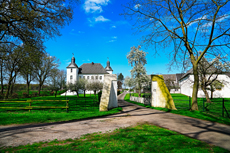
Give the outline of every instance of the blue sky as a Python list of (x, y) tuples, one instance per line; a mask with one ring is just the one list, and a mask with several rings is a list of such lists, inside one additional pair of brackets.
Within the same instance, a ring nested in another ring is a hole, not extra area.
[[(125, 76), (131, 76), (130, 73), (131, 67), (128, 63), (126, 56), (132, 46), (139, 46), (141, 39), (142, 34), (134, 34), (135, 30), (133, 29), (132, 24), (121, 15), (119, 14), (123, 13), (123, 9), (122, 5), (124, 5), (129, 1), (125, 0), (121, 1), (113, 0), (85, 0), (80, 4), (78, 4), (74, 10), (74, 14), (73, 19), (70, 24), (65, 26), (64, 28), (60, 30), (62, 36), (58, 37), (48, 40), (45, 44), (47, 52), (52, 56), (56, 56), (61, 61), (60, 69), (66, 69), (72, 57), (72, 53), (74, 53), (76, 65), (80, 66), (84, 63), (101, 63), (105, 67), (106, 65), (107, 57), (109, 57), (110, 63), (113, 70), (113, 74), (121, 73)], [(167, 66), (168, 62), (167, 54), (159, 50), (159, 56), (153, 56), (154, 52), (150, 47), (148, 50), (143, 47), (142, 46), (142, 50), (148, 52), (147, 59), (147, 63), (145, 66), (148, 74), (156, 73), (165, 74), (180, 73), (180, 70), (175, 70), (168, 72)]]

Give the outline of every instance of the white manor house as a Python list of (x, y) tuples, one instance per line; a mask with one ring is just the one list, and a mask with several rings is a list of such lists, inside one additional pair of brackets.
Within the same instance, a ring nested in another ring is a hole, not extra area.
[[(72, 56), (71, 62), (67, 67), (67, 84), (76, 82), (79, 78), (86, 79), (89, 81), (98, 80), (102, 82), (104, 82), (104, 75), (107, 74), (112, 74), (113, 72), (112, 68), (110, 67), (110, 63), (108, 59), (107, 64), (108, 65), (104, 68), (100, 63), (86, 63), (82, 64), (79, 68), (75, 62), (75, 58), (73, 57)], [(63, 96), (66, 95), (76, 95), (76, 92), (73, 92), (67, 91), (67, 93), (60, 94)], [(91, 92), (92, 93), (94, 92), (92, 91), (86, 91), (87, 94)], [(79, 91), (79, 93), (83, 93), (83, 91)]]

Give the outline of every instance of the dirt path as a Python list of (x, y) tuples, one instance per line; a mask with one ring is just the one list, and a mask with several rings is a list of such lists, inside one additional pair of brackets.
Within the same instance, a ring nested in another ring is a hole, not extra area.
[(0, 146), (15, 146), (42, 141), (48, 141), (56, 139), (59, 140), (64, 140), (70, 138), (78, 138), (82, 135), (101, 131), (103, 133), (118, 128), (122, 128), (137, 124), (137, 123), (148, 122), (152, 124), (172, 130), (197, 139), (202, 140), (207, 142), (230, 150), (230, 126), (212, 122), (192, 118), (156, 110), (150, 109), (132, 104), (124, 101), (123, 102), (124, 94), (119, 95), (119, 106), (123, 108), (122, 112), (118, 114), (92, 119), (88, 119), (79, 121), (75, 121), (52, 123), (29, 125), (0, 126)]

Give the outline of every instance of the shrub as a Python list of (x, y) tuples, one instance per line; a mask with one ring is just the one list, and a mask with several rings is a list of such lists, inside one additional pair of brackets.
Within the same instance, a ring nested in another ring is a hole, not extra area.
[(36, 93), (35, 91), (33, 94), (34, 97), (37, 97), (38, 95), (37, 91)]
[(22, 96), (23, 94), (23, 98), (28, 98), (30, 96), (25, 92), (23, 92)]
[(19, 97), (17, 93), (13, 93), (12, 96), (12, 98), (18, 98)]
[(102, 91), (99, 91), (98, 94), (98, 101), (100, 102), (101, 97), (102, 93)]
[(117, 91), (117, 95), (121, 94), (120, 93), (120, 91)]
[(53, 90), (51, 93), (50, 91), (50, 95), (53, 96), (54, 92)]
[(0, 99), (4, 99), (4, 94), (0, 94)]

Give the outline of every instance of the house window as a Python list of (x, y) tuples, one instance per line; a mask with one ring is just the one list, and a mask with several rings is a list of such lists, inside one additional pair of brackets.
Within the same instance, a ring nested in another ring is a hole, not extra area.
[(72, 68), (71, 71), (72, 73)]
[(71, 74), (70, 79), (72, 79), (72, 75)]
[(85, 79), (85, 76), (83, 76), (83, 79)]
[(102, 76), (100, 76), (100, 80), (102, 80)]
[(87, 76), (87, 79), (89, 79), (89, 76)]
[(96, 76), (95, 79), (98, 80), (98, 76)]
[(94, 76), (91, 76), (91, 79), (94, 80)]

